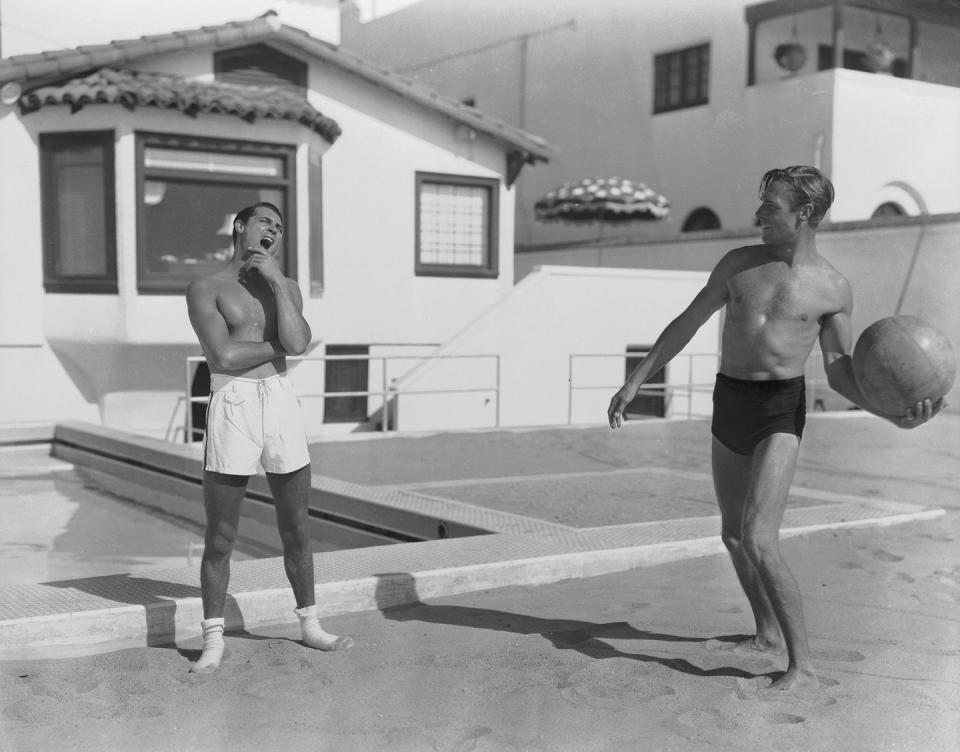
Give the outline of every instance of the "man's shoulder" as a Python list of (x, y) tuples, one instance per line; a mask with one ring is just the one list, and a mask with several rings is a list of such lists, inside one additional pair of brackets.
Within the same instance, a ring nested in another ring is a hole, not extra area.
[(188, 283), (186, 294), (187, 298), (204, 297), (217, 294), (229, 284), (230, 280), (219, 273), (195, 278)]
[(741, 246), (728, 251), (724, 255), (717, 264), (717, 269), (721, 271), (726, 271), (735, 272), (744, 266), (752, 263), (762, 256), (766, 254), (765, 246), (761, 245), (755, 245)]

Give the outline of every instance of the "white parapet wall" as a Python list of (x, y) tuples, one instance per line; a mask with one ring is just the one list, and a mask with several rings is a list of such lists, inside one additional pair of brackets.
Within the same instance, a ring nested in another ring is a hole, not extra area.
[[(611, 395), (624, 382), (627, 349), (652, 345), (665, 326), (686, 307), (707, 281), (707, 272), (546, 266), (535, 269), (501, 300), (443, 345), (435, 354), (448, 357), (421, 362), (393, 385), (396, 389), (390, 427), (405, 431), (471, 428), (603, 423)], [(720, 315), (712, 317), (667, 369), (666, 382), (672, 386), (666, 407), (667, 417), (711, 414), (709, 386), (717, 369)], [(687, 391), (689, 383), (702, 385), (700, 390)]]

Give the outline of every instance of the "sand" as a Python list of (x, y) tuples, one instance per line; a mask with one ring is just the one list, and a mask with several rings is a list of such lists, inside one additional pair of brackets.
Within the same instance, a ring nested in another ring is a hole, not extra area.
[(200, 654), (197, 640), (177, 646), (132, 649), (76, 658), (0, 662), (0, 748), (7, 750), (281, 750), (578, 750), (808, 750), (954, 752), (960, 745), (960, 513), (955, 506), (944, 518), (889, 527), (824, 531), (786, 540), (783, 549), (802, 587), (819, 685), (788, 696), (763, 691), (784, 659), (729, 651), (730, 640), (751, 630), (749, 611), (725, 556), (713, 556), (547, 586), (509, 588), (435, 600), (394, 609), (333, 617), (323, 621), (328, 630), (353, 636), (358, 646), (345, 653), (322, 654), (300, 646), (295, 622), (246, 634), (227, 634), (227, 658), (218, 673), (206, 677), (188, 674), (188, 664)]

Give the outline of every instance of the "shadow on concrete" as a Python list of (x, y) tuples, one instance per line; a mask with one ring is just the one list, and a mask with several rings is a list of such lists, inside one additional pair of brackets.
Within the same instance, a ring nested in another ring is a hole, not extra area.
[(594, 659), (624, 658), (645, 663), (655, 663), (672, 670), (695, 676), (706, 677), (723, 676), (750, 679), (760, 676), (774, 677), (780, 672), (756, 674), (737, 667), (725, 666), (709, 669), (701, 668), (684, 659), (620, 651), (602, 639), (631, 640), (702, 644), (709, 640), (732, 642), (747, 639), (750, 635), (688, 636), (639, 630), (626, 622), (598, 623), (574, 620), (540, 618), (532, 615), (465, 606), (427, 604), (420, 600), (412, 574), (400, 572), (377, 574), (376, 605), (385, 618), (396, 621), (412, 621), (500, 631), (526, 635), (539, 634), (559, 650), (573, 650)]
[[(201, 592), (199, 586), (189, 585), (127, 574), (118, 574), (87, 578), (41, 583), (47, 586), (74, 590), (117, 603), (144, 607), (146, 623), (146, 638), (148, 646), (167, 646), (175, 640), (176, 631), (177, 599), (200, 598)], [(224, 613), (228, 631), (243, 631), (245, 627), (242, 613), (235, 599), (228, 593)]]

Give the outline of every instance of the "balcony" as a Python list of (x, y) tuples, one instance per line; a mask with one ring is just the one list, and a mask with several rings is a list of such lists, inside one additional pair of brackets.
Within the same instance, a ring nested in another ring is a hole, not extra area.
[(767, 155), (787, 150), (804, 155), (827, 172), (839, 190), (829, 218), (833, 221), (860, 220), (882, 215), (918, 215), (960, 211), (955, 175), (960, 173), (960, 69), (960, 10), (927, 0), (775, 0), (746, 8), (749, 36), (747, 89), (744, 103), (747, 120), (769, 126), (757, 132), (756, 152)]
[(746, 7), (745, 16), (749, 31), (748, 46), (748, 85), (762, 84), (829, 69), (847, 69), (956, 87), (960, 87), (960, 63), (955, 52), (960, 46), (960, 7), (935, 0), (771, 0)]

